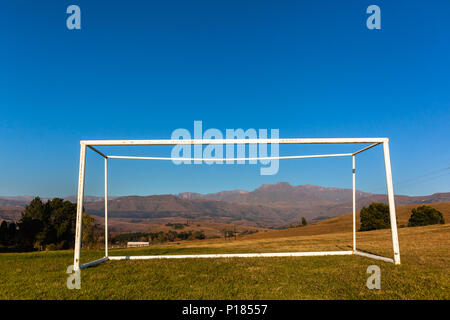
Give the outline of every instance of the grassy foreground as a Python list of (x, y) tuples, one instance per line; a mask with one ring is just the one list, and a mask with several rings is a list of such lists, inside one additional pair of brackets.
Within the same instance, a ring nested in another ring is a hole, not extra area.
[[(0, 299), (450, 299), (449, 269), (450, 263), (450, 225), (444, 225), (399, 229), (402, 262), (400, 266), (356, 256), (260, 258), (158, 260), (108, 262), (81, 271), (81, 290), (70, 290), (66, 288), (66, 267), (72, 263), (73, 251), (63, 251), (32, 253), (0, 254)], [(313, 251), (326, 250), (348, 250), (351, 243), (351, 232), (332, 234), (265, 239), (245, 239), (234, 241), (212, 240), (197, 241), (140, 249), (111, 251), (110, 255), (124, 255), (247, 252)], [(391, 257), (390, 231), (386, 230), (358, 233), (358, 248)], [(373, 263), (381, 267), (381, 290), (369, 290), (366, 286), (366, 268)], [(82, 257), (84, 262), (101, 257), (103, 252), (85, 250)]]

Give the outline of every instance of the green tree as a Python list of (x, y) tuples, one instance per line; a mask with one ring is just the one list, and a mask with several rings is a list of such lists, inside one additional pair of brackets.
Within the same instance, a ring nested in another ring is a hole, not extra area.
[(52, 244), (55, 248), (67, 249), (73, 244), (75, 219), (76, 213), (76, 204), (57, 198), (48, 201), (44, 204), (39, 197), (35, 197), (25, 209), (19, 222), (20, 237), (25, 245), (32, 245), (40, 249), (45, 249), (47, 245)]
[[(58, 198), (51, 199), (44, 204), (38, 196), (26, 206), (21, 218), (18, 223), (19, 231), (19, 242), (22, 247), (34, 247), (40, 249), (46, 249), (49, 244), (51, 249), (68, 249), (74, 245), (75, 224), (77, 205), (68, 201)], [(83, 240), (87, 241), (89, 247), (98, 240), (99, 229), (94, 220), (95, 219), (83, 212)]]
[(45, 217), (45, 206), (39, 197), (36, 197), (26, 206), (21, 218), (18, 223), (19, 229), (19, 241), (21, 246), (28, 247), (32, 247), (36, 245), (39, 247), (37, 243), (38, 234), (42, 231), (43, 227), (43, 221)]
[(8, 225), (6, 221), (4, 219), (0, 225), (0, 244), (3, 245), (7, 245), (7, 241)]
[(96, 245), (99, 241), (99, 240), (101, 233), (101, 229), (99, 225), (95, 223), (95, 219), (91, 216), (86, 213), (83, 213), (82, 222), (82, 241), (87, 248), (91, 248)]
[(168, 239), (167, 234), (161, 231), (161, 232), (158, 233), (157, 240), (160, 242), (164, 242), (168, 241)]
[(307, 224), (307, 222), (305, 218), (303, 217), (302, 216), (301, 224), (302, 226), (306, 226)]
[(390, 228), (389, 206), (385, 204), (381, 203), (372, 203), (367, 207), (363, 207), (360, 212), (360, 218), (361, 224), (360, 231), (365, 231)]
[(445, 222), (444, 218), (441, 212), (434, 208), (426, 205), (423, 205), (416, 208), (412, 209), (412, 213), (409, 219), (408, 226), (409, 227), (419, 226), (423, 226), (435, 224), (444, 224)]
[(6, 240), (8, 244), (14, 244), (16, 239), (17, 229), (17, 227), (15, 223), (13, 222), (8, 225), (7, 234)]
[[(206, 238), (206, 237), (203, 231), (194, 231), (190, 237), (190, 239), (197, 239), (202, 240)], [(234, 237), (234, 232), (233, 235)]]
[(52, 226), (53, 230), (50, 238), (51, 242), (56, 244), (57, 248), (63, 249), (67, 249), (73, 246), (74, 242), (75, 225), (77, 205), (68, 201), (64, 201), (63, 199), (55, 198), (47, 203), (48, 207), (51, 212), (50, 222)]

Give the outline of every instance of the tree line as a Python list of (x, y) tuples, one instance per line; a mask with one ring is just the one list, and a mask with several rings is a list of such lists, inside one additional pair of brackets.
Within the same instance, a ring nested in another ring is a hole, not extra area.
[[(76, 210), (77, 205), (69, 201), (58, 198), (51, 199), (45, 203), (37, 196), (25, 208), (18, 222), (9, 222), (3, 221), (0, 225), (0, 251), (22, 251), (68, 249), (74, 247)], [(203, 231), (185, 231), (179, 232), (171, 230), (167, 232), (130, 233), (117, 235), (111, 239), (111, 244), (123, 244), (129, 241), (147, 241), (156, 243), (169, 242), (181, 240), (205, 239), (206, 237)], [(360, 212), (360, 218), (361, 224), (360, 231), (365, 231), (390, 228), (389, 206), (382, 203), (372, 203), (367, 207), (363, 207)], [(408, 223), (408, 227), (421, 226), (446, 223), (442, 213), (430, 206), (423, 205), (412, 209)], [(103, 243), (104, 239), (103, 230), (90, 215), (83, 213), (82, 244), (84, 248), (91, 248)], [(306, 219), (302, 218), (301, 225), (306, 225)]]
[(111, 239), (111, 244), (118, 244), (123, 245), (129, 242), (140, 241), (145, 242), (160, 243), (177, 241), (182, 240), (193, 240), (197, 239), (201, 240), (206, 238), (206, 237), (203, 231), (187, 231), (177, 232), (172, 230), (167, 232), (159, 231), (161, 232), (140, 232), (119, 234), (115, 236)]
[[(0, 226), (0, 245), (4, 251), (21, 251), (44, 250), (66, 249), (73, 248), (74, 244), (75, 230), (76, 208), (77, 205), (66, 200), (55, 198), (44, 203), (39, 197), (36, 197), (26, 206), (18, 221), (9, 223), (3, 221)], [(98, 243), (101, 237), (101, 229), (99, 225), (95, 223), (95, 218), (83, 212), (83, 219), (82, 240), (83, 246), (89, 248)]]

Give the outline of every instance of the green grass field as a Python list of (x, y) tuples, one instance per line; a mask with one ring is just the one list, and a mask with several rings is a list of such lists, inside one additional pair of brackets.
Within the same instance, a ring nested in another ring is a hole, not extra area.
[[(237, 258), (127, 261), (109, 261), (81, 271), (81, 290), (69, 290), (66, 286), (66, 269), (73, 261), (73, 251), (64, 251), (6, 254), (0, 254), (0, 299), (450, 299), (449, 269), (450, 263), (450, 228), (448, 224), (432, 226), (399, 229), (402, 263), (399, 267), (389, 263), (353, 256), (258, 258)], [(349, 250), (351, 243), (351, 232), (328, 234), (254, 239), (243, 239), (235, 241), (213, 240), (194, 241), (178, 244), (162, 245), (144, 249), (112, 250), (109, 255), (180, 254), (195, 253), (260, 252), (339, 250)], [(392, 257), (389, 229), (358, 233), (358, 247), (363, 250)], [(369, 290), (366, 286), (366, 268), (373, 263), (381, 267), (381, 290)], [(83, 263), (103, 256), (103, 252), (83, 250)]]

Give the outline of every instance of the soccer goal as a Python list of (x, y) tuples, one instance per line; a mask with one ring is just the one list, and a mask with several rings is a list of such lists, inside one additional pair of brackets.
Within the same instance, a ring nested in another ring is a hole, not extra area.
[[(397, 265), (400, 264), (400, 257), (395, 206), (388, 138), (292, 138), (290, 139), (208, 139), (176, 140), (107, 140), (81, 141), (77, 205), (74, 260), (74, 270), (89, 267), (110, 260), (172, 259), (205, 258), (286, 257), (341, 255), (357, 255), (393, 263)], [(108, 159), (131, 159), (160, 161), (187, 160), (198, 161), (263, 160), (321, 158), (328, 157), (352, 157), (353, 197), (353, 243), (352, 250), (342, 251), (294, 252), (220, 254), (167, 255), (131, 256), (110, 256), (108, 252)], [(374, 147), (382, 143), (383, 148), (391, 230), (393, 250), (393, 259), (357, 250), (356, 243), (356, 206), (355, 159), (357, 155)], [(140, 157), (129, 156), (107, 155), (99, 150), (101, 146), (143, 146), (166, 145), (228, 145), (230, 144), (239, 145), (262, 144), (367, 144), (367, 146), (351, 153), (279, 156), (274, 157), (240, 158), (209, 159), (205, 158)], [(88, 147), (104, 158), (105, 197), (105, 254), (103, 258), (80, 265), (82, 221), (85, 179), (86, 153)]]

